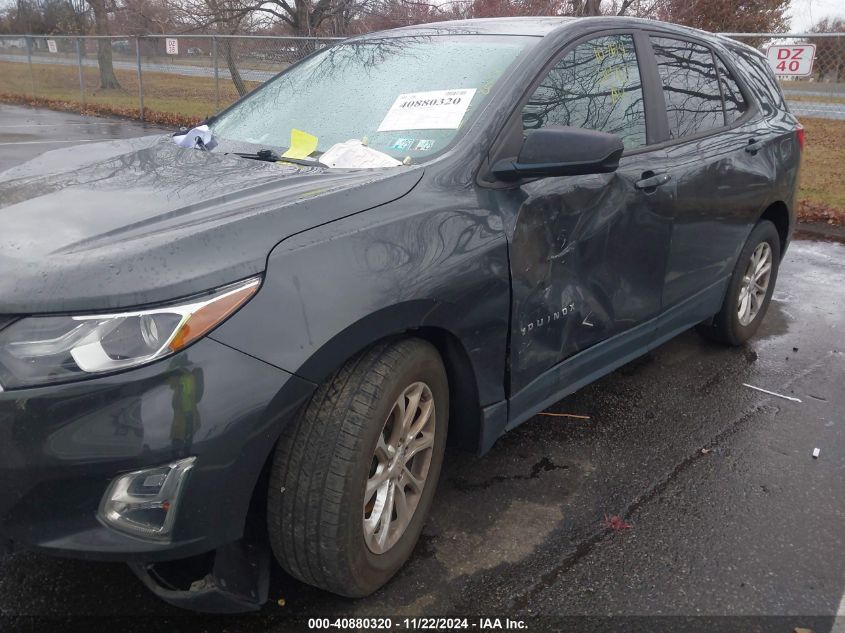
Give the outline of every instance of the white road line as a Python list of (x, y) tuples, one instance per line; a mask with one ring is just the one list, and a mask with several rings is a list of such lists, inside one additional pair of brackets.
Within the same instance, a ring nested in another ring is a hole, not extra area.
[(845, 633), (845, 595), (843, 595), (837, 611), (836, 616), (834, 620), (833, 626), (830, 633)]
[(798, 398), (781, 394), (758, 387), (746, 383), (742, 383), (742, 385), (751, 389), (759, 391), (767, 394), (772, 396), (799, 403), (803, 402)]
[(65, 140), (43, 141), (32, 141), (10, 142), (0, 142), (0, 146), (5, 145), (18, 145), (41, 144), (77, 143), (92, 142), (97, 142), (101, 140), (113, 140), (111, 139), (80, 139), (76, 140)]

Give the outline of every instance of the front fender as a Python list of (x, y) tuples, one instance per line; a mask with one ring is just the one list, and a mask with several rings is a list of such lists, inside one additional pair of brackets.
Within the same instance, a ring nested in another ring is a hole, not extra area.
[(318, 384), (350, 357), (379, 339), (417, 328), (444, 329), (460, 341), (469, 358), (474, 372), (481, 406), (503, 400), (509, 305), (509, 278), (506, 240), (498, 222), (490, 221), (489, 212), (480, 211), (472, 192), (450, 197), (450, 206), (436, 210), (417, 208), (409, 195), (399, 202), (307, 231), (284, 241), (270, 254), (263, 288), (238, 314), (211, 335), (215, 339)]

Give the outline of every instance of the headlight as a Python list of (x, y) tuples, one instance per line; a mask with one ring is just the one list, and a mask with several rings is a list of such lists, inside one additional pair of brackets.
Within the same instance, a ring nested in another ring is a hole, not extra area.
[(0, 331), (0, 390), (34, 386), (83, 378), (88, 375), (105, 373), (146, 364), (180, 351), (216, 327), (247, 301), (258, 289), (261, 278), (253, 278), (217, 290), (210, 294), (181, 303), (122, 313), (97, 315), (27, 317), (16, 322)]

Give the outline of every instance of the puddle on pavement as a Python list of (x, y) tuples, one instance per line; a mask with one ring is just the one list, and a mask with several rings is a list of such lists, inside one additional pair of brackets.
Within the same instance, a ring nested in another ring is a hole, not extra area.
[(789, 299), (782, 293), (775, 292), (767, 310), (759, 332), (759, 336), (766, 339), (787, 334), (789, 330), (790, 323), (795, 319), (787, 308)]
[(563, 505), (550, 505), (515, 499), (488, 524), (485, 529), (468, 531), (449, 529), (438, 539), (435, 556), (445, 569), (450, 579), (493, 568), (503, 563), (517, 563), (532, 554), (535, 550), (557, 526), (563, 518)]

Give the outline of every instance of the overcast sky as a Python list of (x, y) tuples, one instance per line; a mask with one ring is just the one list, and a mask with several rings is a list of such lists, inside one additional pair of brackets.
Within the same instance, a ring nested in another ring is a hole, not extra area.
[(825, 17), (836, 17), (845, 18), (845, 0), (792, 0), (791, 5), (791, 30), (796, 32), (808, 29), (816, 22)]

